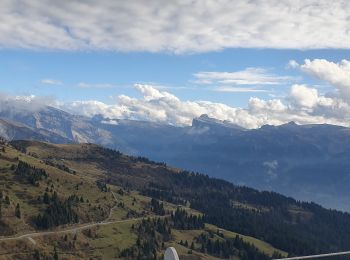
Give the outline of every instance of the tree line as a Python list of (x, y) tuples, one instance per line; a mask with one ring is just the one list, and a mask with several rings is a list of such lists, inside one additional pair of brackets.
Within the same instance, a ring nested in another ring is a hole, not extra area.
[(20, 160), (14, 173), (22, 179), (29, 182), (31, 184), (37, 186), (39, 182), (40, 181), (47, 178), (49, 176), (48, 175), (44, 169), (40, 169), (30, 165), (30, 164), (27, 163)]
[(78, 214), (74, 211), (73, 206), (74, 204), (79, 202), (81, 200), (76, 196), (71, 196), (65, 200), (60, 200), (56, 192), (54, 192), (51, 197), (46, 191), (43, 197), (44, 203), (48, 204), (47, 208), (45, 209), (44, 213), (40, 214), (40, 213), (35, 217), (34, 221), (37, 227), (41, 229), (46, 229), (64, 224), (73, 223), (77, 223), (79, 220)]
[[(161, 179), (153, 178), (149, 185), (142, 189), (142, 194), (170, 202), (176, 201), (189, 203), (192, 208), (204, 213), (204, 221), (228, 230), (255, 237), (268, 242), (278, 248), (290, 253), (290, 255), (305, 255), (347, 250), (350, 243), (350, 214), (332, 210), (327, 210), (316, 204), (301, 202), (273, 192), (262, 192), (246, 187), (236, 186), (228, 182), (203, 175), (184, 171), (178, 174), (165, 172)], [(240, 203), (243, 207), (232, 206), (234, 201)], [(292, 212), (292, 208), (298, 208), (298, 213)]]

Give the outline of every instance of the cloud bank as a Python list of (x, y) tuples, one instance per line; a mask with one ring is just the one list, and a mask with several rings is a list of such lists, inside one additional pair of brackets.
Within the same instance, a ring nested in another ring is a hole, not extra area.
[(163, 52), (182, 53), (215, 51), (227, 48), (285, 48), (304, 49), (327, 48), (350, 48), (350, 18), (348, 14), (350, 7), (350, 2), (339, 0), (332, 1), (318, 0), (308, 0), (302, 1), (288, 0), (282, 1), (278, 0), (258, 1), (238, 0), (234, 1), (226, 0), (215, 1), (205, 0), (175, 0), (171, 1), (151, 0), (146, 3), (142, 0), (126, 1), (97, 0), (83, 1), (78, 0), (64, 1), (41, 0), (37, 1), (14, 0), (2, 0), (0, 11), (0, 48), (11, 48), (48, 49), (73, 51), (78, 50), (146, 51), (151, 52)]
[(11, 114), (15, 115), (16, 114), (22, 114), (24, 115), (34, 113), (42, 109), (47, 106), (58, 106), (58, 102), (54, 98), (50, 97), (40, 97), (32, 95), (28, 96), (11, 96), (4, 93), (0, 93), (0, 114), (4, 113), (8, 115)]
[[(297, 69), (314, 77), (333, 87), (333, 91), (325, 94), (320, 93), (317, 87), (304, 84), (293, 84), (284, 99), (277, 98), (266, 100), (255, 97), (250, 97), (247, 108), (232, 107), (225, 104), (206, 101), (185, 101), (166, 91), (162, 91), (150, 85), (136, 84), (135, 88), (142, 94), (142, 98), (135, 98), (123, 95), (116, 97), (115, 104), (109, 105), (95, 101), (77, 101), (65, 106), (71, 111), (89, 116), (101, 114), (110, 119), (123, 118), (160, 122), (176, 125), (190, 125), (193, 118), (206, 114), (217, 119), (226, 120), (246, 128), (257, 128), (265, 124), (278, 125), (292, 121), (302, 124), (316, 124), (325, 123), (346, 126), (350, 126), (350, 62), (346, 60), (336, 63), (321, 59), (310, 60), (306, 59), (302, 65), (294, 61), (289, 62), (290, 67)], [(262, 71), (246, 70), (241, 72), (234, 73), (202, 72), (194, 75), (197, 79), (203, 81), (202, 84), (222, 83), (224, 86), (226, 80), (232, 81), (244, 79), (249, 87), (249, 82), (264, 82), (268, 85), (286, 79), (282, 77), (261, 75)]]
[[(182, 126), (191, 125), (193, 118), (206, 114), (214, 118), (231, 122), (246, 128), (257, 128), (265, 124), (278, 125), (293, 121), (302, 124), (316, 124), (325, 123), (346, 126), (350, 127), (350, 61), (344, 60), (338, 63), (320, 59), (310, 60), (306, 59), (301, 65), (295, 61), (289, 62), (290, 66), (312, 76), (333, 87), (329, 93), (321, 93), (317, 87), (304, 84), (293, 84), (284, 98), (275, 98), (266, 100), (255, 97), (251, 97), (246, 108), (233, 107), (225, 104), (206, 101), (198, 101), (182, 100), (166, 90), (162, 90), (154, 86), (145, 84), (135, 84), (134, 86), (142, 96), (138, 98), (123, 95), (119, 95), (114, 99), (112, 104), (108, 104), (94, 100), (80, 100), (68, 103), (60, 103), (47, 97), (23, 96), (13, 97), (5, 95), (0, 95), (0, 112), (23, 113), (35, 112), (48, 105), (54, 106), (75, 114), (88, 116), (101, 115), (105, 118), (105, 122), (115, 123), (117, 119), (129, 119), (150, 121)], [(213, 81), (217, 81), (235, 78), (232, 74), (209, 73), (202, 73), (203, 77), (197, 78)], [(268, 83), (272, 82), (269, 78)]]
[(149, 85), (144, 85), (138, 84), (134, 87), (142, 94), (142, 98), (135, 98), (123, 95), (118, 96), (115, 101), (117, 103), (110, 105), (96, 101), (77, 101), (69, 104), (65, 104), (65, 108), (74, 113), (79, 113), (88, 116), (99, 114), (112, 120), (120, 118), (150, 121), (165, 123), (175, 125), (191, 125), (193, 118), (198, 117), (203, 114), (207, 114), (211, 117), (221, 120), (226, 120), (246, 128), (257, 128), (265, 124), (278, 125), (293, 121), (302, 124), (313, 124), (326, 123), (346, 126), (350, 126), (350, 105), (342, 99), (326, 97), (318, 93), (317, 89), (304, 85), (293, 85), (285, 100), (277, 99), (265, 100), (254, 97), (250, 98), (248, 104), (248, 108), (242, 108), (232, 107), (225, 104), (206, 101), (184, 101), (169, 92), (159, 90)]

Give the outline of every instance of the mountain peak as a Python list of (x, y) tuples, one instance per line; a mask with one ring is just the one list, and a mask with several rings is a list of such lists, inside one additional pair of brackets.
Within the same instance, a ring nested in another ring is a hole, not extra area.
[(295, 121), (291, 121), (285, 124), (283, 125), (290, 126), (298, 126), (298, 125)]
[(294, 121), (290, 121), (290, 122), (283, 124), (278, 127), (283, 128), (293, 129), (298, 127), (301, 126)]
[(203, 114), (199, 116), (199, 118), (204, 119), (209, 119), (211, 118), (207, 115), (209, 114)]
[(209, 117), (210, 116), (206, 114), (202, 114), (202, 115), (198, 117), (193, 119), (192, 123), (192, 127), (208, 127), (223, 128), (227, 128), (239, 130), (244, 130), (244, 128), (226, 120), (223, 121), (215, 118)]
[(300, 125), (293, 121), (291, 121), (289, 122), (284, 124), (278, 125), (274, 125), (266, 124), (261, 126), (260, 128), (263, 129), (270, 129), (287, 128), (294, 128), (300, 126)]

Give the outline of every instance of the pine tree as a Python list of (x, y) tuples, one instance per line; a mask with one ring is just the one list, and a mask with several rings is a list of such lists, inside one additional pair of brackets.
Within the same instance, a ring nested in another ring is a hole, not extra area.
[(34, 252), (33, 259), (36, 260), (40, 260), (40, 254), (38, 250), (36, 249)]
[(21, 212), (19, 203), (17, 203), (15, 210), (15, 215), (17, 218), (21, 218)]
[(10, 205), (10, 200), (7, 194), (5, 198), (5, 203), (8, 205)]
[(54, 247), (54, 257), (53, 255), (54, 259), (55, 260), (59, 260), (59, 258), (56, 247)]
[(47, 192), (45, 192), (43, 197), (43, 201), (45, 204), (49, 204), (50, 200), (49, 196)]
[(190, 248), (192, 250), (194, 250), (194, 242), (192, 241)]

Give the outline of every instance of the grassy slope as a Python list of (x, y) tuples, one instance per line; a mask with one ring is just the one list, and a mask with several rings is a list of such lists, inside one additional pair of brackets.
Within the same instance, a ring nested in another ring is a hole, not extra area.
[[(44, 164), (41, 160), (21, 153), (11, 147), (5, 147), (5, 153), (1, 153), (3, 159), (0, 163), (1, 171), (0, 186), (5, 195), (9, 196), (11, 202), (10, 206), (5, 208), (4, 221), (9, 223), (16, 233), (28, 231), (34, 229), (30, 225), (34, 216), (43, 211), (45, 205), (37, 201), (38, 196), (42, 196), (47, 188), (50, 194), (57, 192), (58, 196), (62, 198), (66, 198), (70, 195), (75, 194), (79, 197), (83, 196), (84, 200), (89, 200), (89, 203), (79, 203), (78, 211), (81, 218), (84, 222), (103, 219), (105, 216), (102, 214), (108, 214), (109, 210), (114, 204), (114, 200), (112, 197), (100, 192), (93, 180), (87, 179), (77, 175), (70, 174), (51, 166)], [(13, 170), (10, 169), (11, 165), (16, 165), (18, 162), (16, 158), (38, 168), (44, 169), (49, 175), (48, 179), (40, 181), (39, 186), (35, 186), (18, 179)], [(14, 217), (14, 207), (18, 202), (21, 208), (21, 212), (23, 217), (21, 221), (17, 221)], [(95, 210), (94, 207), (100, 205), (102, 210)]]
[[(10, 196), (11, 205), (5, 209), (3, 220), (10, 227), (13, 234), (24, 233), (35, 229), (32, 223), (32, 217), (43, 211), (45, 206), (41, 203), (34, 203), (35, 199), (43, 194), (46, 188), (52, 185), (60, 197), (66, 197), (72, 194), (76, 194), (90, 200), (91, 206), (86, 203), (79, 205), (78, 211), (83, 222), (101, 221), (107, 217), (109, 211), (115, 204), (115, 199), (110, 192), (101, 192), (96, 185), (96, 181), (107, 174), (108, 168), (101, 168), (96, 161), (87, 159), (88, 155), (92, 154), (96, 155), (100, 152), (99, 147), (92, 145), (52, 145), (36, 142), (27, 142), (26, 155), (11, 147), (5, 147), (5, 153), (1, 152), (0, 165), (0, 189)], [(75, 232), (34, 238), (34, 243), (27, 239), (23, 239), (15, 241), (0, 242), (0, 255), (9, 259), (26, 259), (29, 252), (38, 249), (48, 255), (52, 254), (55, 245), (61, 257), (68, 259), (92, 257), (96, 259), (114, 259), (120, 250), (127, 248), (136, 243), (136, 235), (131, 232), (131, 225), (136, 224), (137, 220), (127, 222), (117, 223), (91, 228), (77, 233), (77, 237), (74, 241)], [(124, 191), (123, 195), (118, 193), (121, 187), (109, 185), (110, 189), (115, 192), (117, 202), (124, 204), (114, 209), (109, 220), (123, 220), (129, 218), (133, 218), (153, 216), (148, 205), (150, 198), (141, 195), (134, 191)], [(45, 169), (49, 175), (48, 179), (40, 182), (38, 187), (18, 181), (10, 167), (17, 162), (17, 158), (39, 168)], [(178, 244), (182, 240), (193, 241), (194, 237), (200, 234), (204, 230), (174, 231), (174, 239), (165, 246), (174, 246), (182, 256), (187, 255), (188, 249)], [(253, 244), (261, 251), (269, 255), (276, 251), (285, 255), (285, 253), (258, 239), (242, 236), (244, 240)], [(58, 164), (64, 164), (77, 173), (71, 174), (48, 165), (42, 161), (48, 158)], [(133, 163), (128, 156), (122, 156), (119, 163), (124, 163), (138, 171), (144, 171), (143, 163)], [(20, 203), (23, 216), (20, 220), (14, 217), (14, 205)], [(203, 259), (217, 259), (211, 256), (194, 251), (192, 256), (197, 256)], [(164, 202), (166, 210), (171, 211), (176, 209), (176, 205)], [(235, 233), (220, 229), (226, 237), (235, 237)], [(207, 224), (205, 229), (216, 231), (217, 227)], [(92, 210), (100, 204), (103, 210)], [(189, 209), (194, 214), (202, 214)]]

